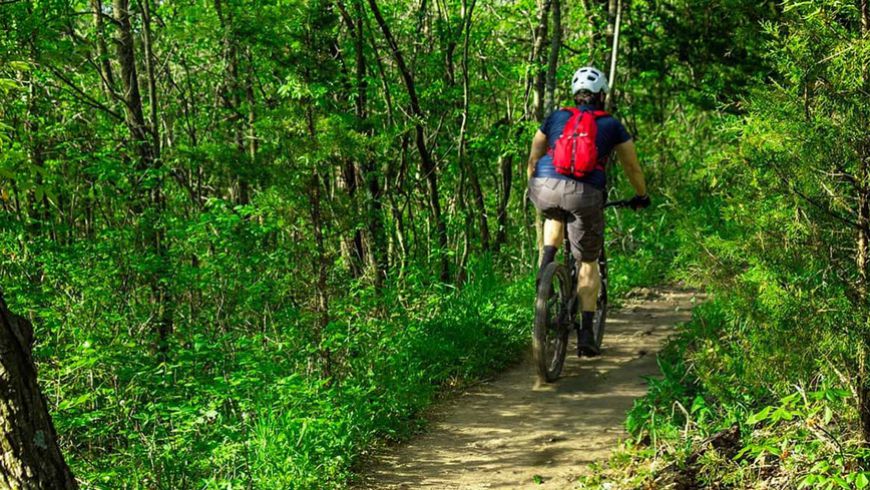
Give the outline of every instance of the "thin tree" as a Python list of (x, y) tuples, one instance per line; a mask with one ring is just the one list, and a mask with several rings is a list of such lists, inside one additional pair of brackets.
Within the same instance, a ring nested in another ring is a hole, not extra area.
[(615, 97), (616, 73), (617, 67), (620, 30), (622, 14), (622, 0), (615, 0), (616, 6), (616, 12), (613, 24), (613, 32), (611, 44), (609, 73), (608, 80), (610, 84), (610, 96), (607, 100), (607, 107), (609, 111), (614, 105)]
[(402, 53), (390, 29), (378, 7), (376, 0), (368, 0), (369, 5), (393, 55), (409, 96), (412, 114), (414, 118), (415, 134), (415, 141), (421, 160), (422, 172), (427, 181), (430, 212), (435, 223), (437, 241), (439, 248), (440, 272), (439, 277), (444, 283), (449, 280), (448, 244), (446, 224), (443, 218), (440, 205), (436, 167), (427, 144), (425, 129), (423, 125), (425, 115), (420, 106), (414, 79), (405, 61)]
[(563, 33), (561, 15), (561, 0), (552, 0), (552, 18), (553, 26), (551, 38), (550, 51), (548, 59), (544, 100), (544, 111), (546, 115), (556, 109), (556, 99), (555, 95), (557, 82), (556, 78), (556, 74), (562, 42), (562, 37)]

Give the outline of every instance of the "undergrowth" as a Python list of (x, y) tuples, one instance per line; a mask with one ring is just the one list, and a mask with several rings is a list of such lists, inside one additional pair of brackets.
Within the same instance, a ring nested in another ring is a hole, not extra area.
[[(2, 275), (12, 308), (33, 317), (38, 341), (34, 351), (41, 381), (65, 452), (84, 489), (205, 488), (258, 488), (267, 489), (344, 488), (359, 457), (378, 441), (406, 439), (420, 427), (423, 412), (444, 391), (487, 376), (520, 359), (530, 340), (533, 290), (532, 267), (509, 268), (486, 257), (472, 257), (467, 282), (459, 288), (434, 285), (426, 273), (407, 267), (400, 287), (390, 286), (377, 295), (369, 288), (355, 288), (330, 303), (330, 320), (316, 341), (311, 329), (317, 322), (296, 294), (298, 279), (280, 273), (296, 251), (269, 246), (275, 226), (269, 219), (257, 221), (235, 217), (218, 202), (191, 222), (178, 222), (173, 232), (187, 236), (182, 248), (170, 250), (175, 261), (173, 293), (178, 302), (173, 334), (166, 345), (156, 344), (148, 326), (148, 292), (124, 279), (140, 259), (124, 248), (125, 235), (105, 233), (92, 242), (58, 244), (47, 241), (22, 248), (15, 240), (15, 223), (6, 222)], [(633, 287), (660, 283), (669, 268), (669, 216), (654, 208), (644, 216), (625, 212), (611, 217), (608, 234), (614, 300)], [(212, 251), (192, 265), (184, 257), (203, 249)], [(328, 351), (329, 367), (318, 358)]]
[(693, 321), (682, 326), (658, 358), (662, 376), (650, 378), (648, 395), (636, 401), (627, 417), (626, 426), (631, 436), (605, 465), (598, 465), (592, 476), (580, 479), (579, 487), (616, 489), (659, 488), (687, 489), (696, 488), (729, 489), (758, 488), (794, 489), (811, 488), (836, 489), (862, 489), (870, 486), (870, 474), (866, 465), (870, 452), (862, 443), (855, 424), (854, 393), (843, 389), (841, 380), (819, 373), (808, 382), (782, 386), (778, 389), (762, 382), (754, 383), (744, 370), (750, 368), (742, 357), (754, 351), (741, 342), (740, 319), (734, 316), (735, 302), (717, 297), (695, 308)]

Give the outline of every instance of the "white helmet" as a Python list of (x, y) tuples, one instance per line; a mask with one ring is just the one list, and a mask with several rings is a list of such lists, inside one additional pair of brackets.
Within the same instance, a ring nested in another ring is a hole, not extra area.
[(581, 90), (587, 90), (593, 93), (597, 93), (602, 92), (606, 93), (610, 90), (607, 78), (602, 71), (590, 66), (581, 68), (576, 71), (572, 79), (572, 94), (575, 94)]

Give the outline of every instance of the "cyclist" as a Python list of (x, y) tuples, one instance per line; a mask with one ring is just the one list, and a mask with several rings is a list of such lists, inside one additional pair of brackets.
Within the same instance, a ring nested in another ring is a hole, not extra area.
[[(573, 255), (579, 265), (577, 282), (582, 314), (581, 324), (574, 326), (578, 331), (578, 356), (596, 356), (600, 354), (595, 344), (592, 329), (600, 281), (597, 259), (603, 246), (605, 173), (603, 165), (615, 151), (636, 194), (630, 201), (630, 207), (637, 210), (650, 205), (643, 173), (640, 167), (632, 137), (616, 118), (606, 115), (595, 119), (597, 130), (595, 137), (599, 166), (580, 179), (557, 172), (553, 162), (552, 152), (572, 114), (569, 110), (558, 110), (549, 115), (536, 133), (532, 142), (527, 171), (530, 199), (545, 218), (543, 230), (543, 256), (538, 275), (554, 259), (559, 245), (562, 241), (566, 222)], [(572, 79), (572, 91), (577, 109), (582, 112), (602, 110), (609, 87), (606, 76), (595, 67), (584, 67), (576, 71)]]

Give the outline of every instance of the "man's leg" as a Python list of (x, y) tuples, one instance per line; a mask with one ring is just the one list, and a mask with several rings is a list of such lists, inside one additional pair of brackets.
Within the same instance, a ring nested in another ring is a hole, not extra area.
[(592, 262), (581, 262), (578, 274), (578, 293), (580, 297), (581, 308), (584, 313), (589, 312), (594, 314), (597, 304), (597, 299), (600, 287), (600, 274), (597, 260)]
[(559, 246), (562, 242), (564, 238), (564, 223), (561, 221), (547, 218), (543, 226), (543, 253), (538, 276), (542, 273), (544, 268), (555, 259), (555, 256)]
[(603, 192), (584, 184), (577, 184), (573, 192), (567, 198), (575, 218), (568, 226), (568, 231), (572, 244), (572, 249), (576, 248), (575, 258), (578, 264), (577, 286), (581, 312), (578, 333), (578, 355), (594, 356), (599, 353), (595, 343), (593, 328), (598, 292), (600, 288), (600, 276), (597, 261), (603, 245)]
[(594, 340), (593, 324), (596, 310), (598, 293), (600, 288), (600, 274), (597, 261), (585, 261), (580, 263), (578, 274), (578, 293), (580, 300), (582, 312), (580, 329), (578, 332), (578, 355), (595, 356), (600, 354)]

